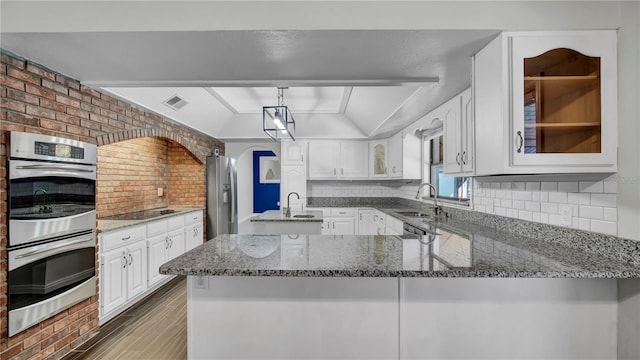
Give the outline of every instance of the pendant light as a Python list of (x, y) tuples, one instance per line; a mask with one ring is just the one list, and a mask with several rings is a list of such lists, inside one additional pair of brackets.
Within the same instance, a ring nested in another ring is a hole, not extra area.
[(288, 89), (285, 87), (278, 87), (277, 100), (278, 106), (263, 106), (263, 131), (275, 141), (282, 141), (282, 139), (289, 139), (295, 141), (295, 122), (293, 117), (287, 106), (284, 105), (284, 89)]

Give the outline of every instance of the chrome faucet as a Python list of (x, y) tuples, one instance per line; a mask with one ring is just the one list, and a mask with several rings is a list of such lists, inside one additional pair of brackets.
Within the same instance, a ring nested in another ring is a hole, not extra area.
[(419, 187), (416, 195), (416, 199), (420, 200), (420, 193), (423, 187), (428, 186), (432, 189), (433, 189), (434, 195), (434, 205), (433, 209), (435, 214), (437, 216), (441, 209), (438, 205), (437, 201), (437, 197), (438, 195), (437, 190), (432, 184), (428, 183), (421, 183)]
[(284, 212), (285, 217), (289, 217), (291, 216), (290, 201), (290, 197), (293, 193), (294, 194), (297, 196), (297, 199), (300, 199), (300, 197), (298, 193), (296, 192), (290, 192), (287, 196), (287, 207), (284, 209), (285, 213)]

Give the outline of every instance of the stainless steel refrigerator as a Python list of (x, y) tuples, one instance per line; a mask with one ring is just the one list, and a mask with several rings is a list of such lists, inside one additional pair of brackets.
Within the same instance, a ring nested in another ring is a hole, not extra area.
[(236, 234), (238, 230), (237, 203), (237, 188), (236, 159), (224, 156), (217, 155), (215, 156), (207, 157), (206, 166), (206, 227), (207, 239), (212, 239), (222, 234)]

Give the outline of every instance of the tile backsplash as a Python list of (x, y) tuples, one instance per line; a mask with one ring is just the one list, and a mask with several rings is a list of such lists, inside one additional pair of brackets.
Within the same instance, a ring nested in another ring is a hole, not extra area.
[(418, 180), (412, 181), (381, 181), (377, 182), (369, 181), (307, 181), (307, 197), (398, 197), (410, 199), (415, 198), (416, 191), (420, 183)]
[(475, 179), (473, 187), (473, 196), (474, 210), (482, 212), (548, 224), (561, 226), (613, 235), (617, 235), (617, 184), (615, 176), (611, 176), (603, 180), (590, 181), (494, 181), (483, 179)]

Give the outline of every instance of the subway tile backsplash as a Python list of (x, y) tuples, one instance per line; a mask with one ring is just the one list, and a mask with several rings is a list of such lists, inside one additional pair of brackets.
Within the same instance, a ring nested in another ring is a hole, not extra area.
[[(497, 182), (483, 179), (475, 179), (473, 187), (473, 198), (474, 210), (509, 217), (613, 235), (617, 235), (617, 185), (615, 175), (603, 180), (597, 181), (501, 181)], [(562, 215), (563, 208), (571, 211), (570, 225), (566, 224)]]

